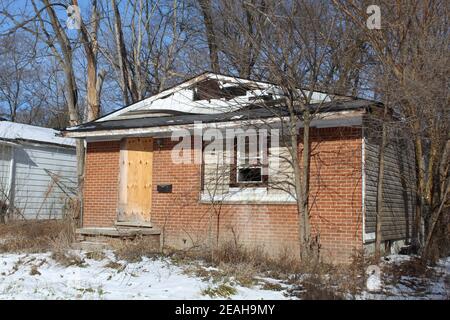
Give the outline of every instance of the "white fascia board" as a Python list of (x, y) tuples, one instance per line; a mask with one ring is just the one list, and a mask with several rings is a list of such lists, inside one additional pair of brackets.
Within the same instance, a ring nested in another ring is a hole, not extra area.
[[(185, 130), (194, 130), (199, 124), (192, 124), (175, 125), (141, 128), (118, 129), (106, 130), (100, 130), (84, 132), (75, 132), (67, 131), (63, 134), (67, 137), (76, 138), (101, 137), (108, 137), (112, 138), (120, 136), (156, 135), (166, 134), (174, 131)], [(359, 110), (358, 111), (352, 110), (354, 111), (331, 112), (323, 113), (320, 118), (316, 118), (311, 122), (311, 126), (319, 128), (329, 127), (352, 126), (358, 126), (362, 124), (362, 116), (363, 112)], [(200, 127), (204, 129), (213, 128), (218, 128), (216, 129), (227, 128), (257, 126), (263, 127), (265, 125), (269, 125), (277, 123), (281, 121), (287, 121), (290, 117), (264, 119), (244, 120), (240, 121), (237, 119), (234, 121), (214, 122), (210, 123), (202, 123)], [(299, 121), (298, 126), (299, 128), (303, 127), (302, 123)]]

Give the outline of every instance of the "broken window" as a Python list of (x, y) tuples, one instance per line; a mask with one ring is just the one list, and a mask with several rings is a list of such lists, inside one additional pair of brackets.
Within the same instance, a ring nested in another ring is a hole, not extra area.
[(267, 151), (267, 141), (264, 140), (268, 137), (255, 134), (253, 135), (244, 135), (238, 136), (235, 140), (235, 162), (231, 171), (231, 186), (266, 186), (268, 181), (266, 162), (265, 159)]

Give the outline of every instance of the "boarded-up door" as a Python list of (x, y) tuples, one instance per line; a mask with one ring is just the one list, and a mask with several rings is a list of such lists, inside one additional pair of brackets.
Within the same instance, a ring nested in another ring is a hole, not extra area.
[(121, 146), (120, 169), (120, 179), (119, 183), (120, 187), (119, 196), (118, 221), (150, 221), (152, 198), (152, 168), (153, 142), (153, 138), (128, 138), (123, 140)]

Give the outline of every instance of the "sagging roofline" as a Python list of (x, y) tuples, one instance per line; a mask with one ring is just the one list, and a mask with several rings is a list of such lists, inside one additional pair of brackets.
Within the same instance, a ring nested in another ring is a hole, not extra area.
[[(278, 128), (282, 122), (288, 120), (288, 117), (271, 117), (266, 119), (261, 118), (240, 120), (233, 120), (214, 122), (199, 123), (195, 122), (176, 125), (168, 125), (148, 127), (140, 127), (113, 129), (103, 129), (84, 131), (64, 131), (63, 135), (67, 137), (82, 139), (116, 140), (120, 137), (135, 136), (156, 136), (165, 137), (170, 136), (172, 132), (183, 130), (192, 131), (200, 127), (203, 129), (213, 128), (218, 129), (254, 127), (261, 127), (268, 126), (274, 128)], [(311, 127), (330, 127), (353, 126), (361, 126), (363, 116), (367, 110), (346, 110), (348, 111), (328, 112), (315, 119), (311, 123)], [(304, 125), (299, 120), (298, 125), (300, 128)]]
[[(94, 122), (99, 122), (112, 120), (111, 118), (118, 116), (126, 112), (141, 108), (145, 104), (150, 103), (156, 100), (164, 98), (180, 90), (188, 88), (195, 84), (208, 79), (215, 79), (221, 81), (229, 81), (238, 83), (244, 85), (253, 85), (261, 89), (268, 89), (271, 87), (280, 87), (277, 84), (269, 81), (256, 80), (218, 73), (216, 73), (209, 71), (205, 71), (205, 72), (183, 81), (147, 98), (144, 98), (131, 104), (115, 110), (96, 119)], [(319, 94), (324, 94), (330, 97), (335, 96), (335, 97), (371, 101), (366, 99), (359, 98), (334, 92), (328, 92), (319, 89), (301, 88), (301, 90), (312, 91)]]

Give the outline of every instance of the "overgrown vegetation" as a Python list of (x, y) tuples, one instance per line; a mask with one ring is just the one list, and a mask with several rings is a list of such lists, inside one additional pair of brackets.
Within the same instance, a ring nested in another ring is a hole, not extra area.
[[(267, 256), (261, 248), (249, 249), (230, 241), (219, 246), (212, 256), (209, 250), (199, 248), (186, 251), (170, 251), (165, 253), (177, 264), (187, 266), (185, 272), (201, 278), (206, 281), (210, 281), (217, 286), (224, 284), (231, 284), (235, 283), (245, 287), (258, 285), (262, 288), (275, 291), (286, 290), (287, 295), (294, 296), (303, 299), (316, 299), (336, 300), (354, 297), (365, 288), (366, 277), (365, 270), (372, 261), (364, 257), (363, 253), (356, 254), (352, 259), (352, 263), (348, 265), (333, 265), (322, 262), (307, 263), (302, 262), (287, 250), (282, 251), (278, 257)], [(266, 280), (268, 278), (279, 279), (277, 283)], [(206, 294), (215, 292), (211, 287)]]
[[(212, 252), (207, 248), (194, 248), (190, 250), (168, 250), (161, 252), (154, 249), (147, 237), (141, 237), (124, 241), (117, 240), (109, 242), (117, 258), (108, 261), (108, 255), (102, 250), (80, 254), (70, 249), (69, 240), (73, 238), (73, 234), (66, 221), (55, 221), (19, 221), (0, 226), (3, 241), (0, 246), (2, 252), (51, 252), (51, 258), (63, 267), (73, 267), (84, 268), (88, 266), (86, 259), (105, 261), (104, 268), (115, 269), (117, 273), (124, 271), (129, 263), (142, 261), (142, 257), (159, 258), (167, 258), (184, 269), (184, 273), (200, 278), (209, 284), (201, 293), (206, 296), (216, 298), (229, 298), (237, 293), (237, 286), (254, 287), (266, 290), (280, 291), (288, 297), (316, 300), (334, 300), (355, 298), (366, 289), (367, 267), (375, 262), (364, 256), (363, 252), (356, 253), (349, 265), (333, 265), (320, 262), (306, 264), (301, 262), (287, 250), (281, 251), (278, 257), (270, 257), (260, 248), (248, 248), (233, 242), (225, 242)], [(428, 295), (432, 282), (444, 276), (434, 269), (429, 267), (420, 258), (412, 258), (400, 263), (391, 264), (386, 260), (382, 265), (382, 281), (386, 288), (409, 287), (416, 297)], [(37, 277), (41, 276), (42, 266), (46, 261), (35, 261), (27, 255), (17, 261), (11, 272), (16, 272), (23, 265), (31, 265), (29, 275)], [(388, 289), (384, 294), (390, 294)]]
[(26, 252), (31, 253), (35, 252), (56, 251), (66, 250), (74, 240), (74, 230), (70, 219), (62, 220), (41, 220), (11, 221), (7, 224), (0, 224), (0, 233), (1, 237), (0, 244), (0, 252)]
[(153, 240), (148, 237), (135, 237), (137, 238), (126, 240), (114, 240), (109, 242), (116, 255), (117, 259), (124, 260), (128, 262), (138, 262), (142, 260), (142, 257), (154, 257), (159, 254), (159, 250), (155, 249), (154, 245)]

